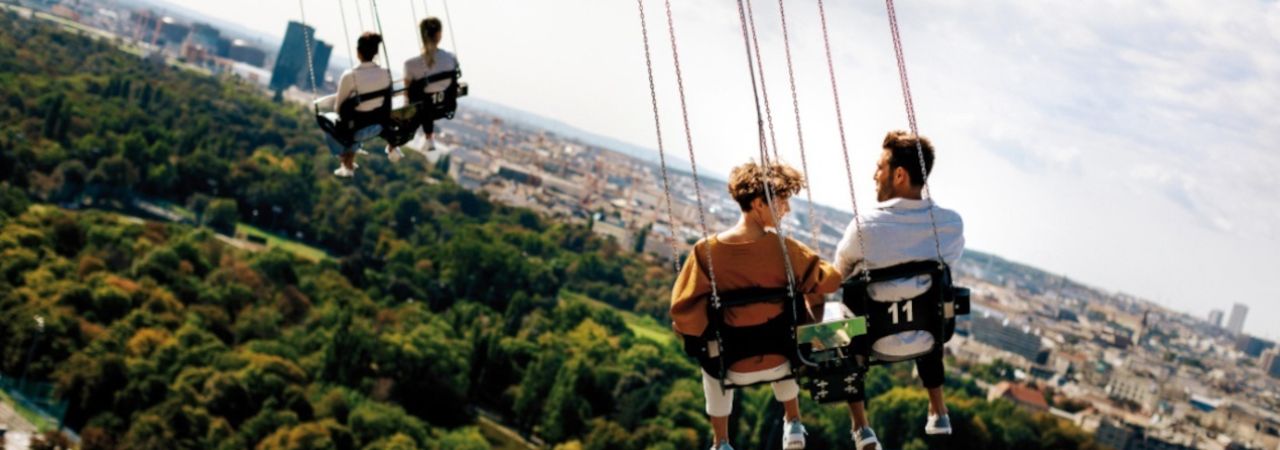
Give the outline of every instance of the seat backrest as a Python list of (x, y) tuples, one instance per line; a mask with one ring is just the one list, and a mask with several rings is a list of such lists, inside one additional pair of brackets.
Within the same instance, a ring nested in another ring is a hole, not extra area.
[[(935, 346), (940, 346), (947, 338), (945, 330), (950, 317), (948, 313), (953, 293), (949, 267), (936, 261), (915, 261), (880, 269), (871, 270), (867, 276), (856, 275), (845, 281), (843, 293), (844, 303), (857, 315), (867, 318), (867, 333), (863, 339), (867, 346), (881, 338), (908, 331), (924, 331), (934, 335)], [(878, 301), (872, 298), (869, 289), (872, 283), (906, 279), (923, 275), (929, 276), (931, 282), (928, 289), (915, 297), (896, 301)]]
[[(358, 93), (349, 97), (341, 102), (338, 109), (339, 115), (343, 122), (350, 123), (353, 130), (372, 124), (382, 124), (390, 114), (392, 102), (392, 86), (386, 88), (366, 93)], [(361, 111), (357, 109), (360, 104), (381, 97), (382, 103), (378, 108), (370, 111)]]
[[(726, 369), (735, 363), (749, 358), (773, 354), (782, 355), (791, 361), (793, 369), (798, 367), (794, 313), (804, 298), (800, 295), (792, 296), (786, 288), (750, 288), (719, 293), (720, 307), (716, 307), (712, 301), (707, 302), (708, 327), (695, 346), (703, 346), (699, 349), (686, 349), (698, 359), (701, 366), (710, 374), (718, 374), (723, 381)], [(726, 321), (725, 313), (730, 308), (741, 307), (761, 303), (773, 303), (782, 306), (782, 312), (764, 323), (747, 326), (731, 326)]]

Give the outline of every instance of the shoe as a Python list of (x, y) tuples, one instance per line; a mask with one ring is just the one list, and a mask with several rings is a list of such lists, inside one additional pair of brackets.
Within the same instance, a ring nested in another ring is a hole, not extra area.
[(357, 155), (358, 154), (363, 155), (367, 155), (370, 153), (362, 147), (356, 150)]
[(354, 171), (344, 166), (339, 165), (341, 166), (333, 172), (335, 176), (345, 178), (351, 177), (354, 175)]
[(866, 450), (870, 449), (875, 450), (880, 450), (881, 448), (876, 435), (872, 429), (868, 427), (863, 427), (863, 428), (852, 430), (851, 435), (855, 443), (855, 448), (858, 450)]
[(925, 430), (926, 435), (950, 435), (952, 432), (952, 428), (947, 414), (943, 414), (939, 415), (929, 415)]
[(427, 151), (430, 152), (432, 152), (436, 150), (436, 146), (434, 141), (431, 141), (429, 144)]
[(805, 447), (805, 436), (807, 432), (802, 424), (798, 419), (793, 421), (788, 421), (784, 423), (784, 429), (785, 433), (783, 437), (783, 443), (782, 448), (785, 450), (803, 450)]
[(723, 442), (718, 445), (713, 445), (713, 447), (709, 450), (734, 450), (732, 446), (727, 442)]
[(386, 146), (388, 147), (384, 150), (390, 162), (395, 163), (402, 159), (404, 156), (403, 152), (397, 147)]

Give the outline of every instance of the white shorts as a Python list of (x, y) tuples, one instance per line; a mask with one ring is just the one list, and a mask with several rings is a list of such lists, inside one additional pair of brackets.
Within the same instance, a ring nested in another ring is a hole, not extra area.
[[(734, 389), (721, 390), (720, 380), (703, 370), (703, 386), (706, 399), (706, 413), (713, 417), (725, 417), (731, 415), (734, 393)], [(753, 384), (761, 381), (781, 378), (789, 375), (791, 369), (789, 361), (770, 369), (751, 372), (744, 372), (727, 371), (727, 381), (739, 385)], [(795, 379), (788, 379), (771, 383), (776, 401), (783, 402), (794, 400), (798, 395), (800, 389)]]

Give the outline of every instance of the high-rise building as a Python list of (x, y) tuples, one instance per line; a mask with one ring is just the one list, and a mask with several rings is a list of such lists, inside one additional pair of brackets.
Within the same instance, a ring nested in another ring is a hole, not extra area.
[(1243, 332), (1243, 328), (1248, 310), (1248, 307), (1239, 303), (1235, 303), (1232, 308), (1227, 327), (1227, 330), (1238, 335)]
[(1034, 363), (1044, 363), (1045, 355), (1041, 351), (1041, 339), (1029, 326), (1020, 324), (995, 312), (974, 307), (974, 313), (968, 316), (970, 323), (970, 332), (975, 340), (1011, 353), (1021, 356)]
[(307, 75), (313, 71), (308, 71), (307, 63), (308, 57), (307, 42), (311, 40), (312, 46), (311, 57), (313, 64), (312, 68), (316, 76), (315, 85), (319, 88), (323, 83), (323, 75), (332, 51), (332, 45), (314, 38), (315, 32), (314, 28), (298, 22), (290, 21), (275, 64), (269, 86), (274, 90), (283, 90), (294, 84), (303, 88), (310, 89), (311, 85)]
[(1280, 348), (1274, 348), (1262, 355), (1262, 363), (1261, 367), (1265, 373), (1274, 378), (1280, 378)]
[(1208, 319), (1209, 323), (1216, 328), (1221, 328), (1224, 315), (1223, 311), (1219, 309), (1214, 309), (1209, 312)]
[(1261, 356), (1266, 351), (1276, 347), (1276, 343), (1245, 334), (1237, 336), (1236, 343), (1236, 349), (1244, 353), (1249, 356), (1257, 358)]
[(232, 42), (228, 53), (228, 57), (233, 60), (241, 62), (257, 67), (263, 67), (266, 59), (266, 55), (264, 51), (245, 41), (237, 39)]

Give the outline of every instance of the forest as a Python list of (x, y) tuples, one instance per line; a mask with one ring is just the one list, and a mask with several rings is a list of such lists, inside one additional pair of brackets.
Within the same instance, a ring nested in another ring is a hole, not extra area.
[[(666, 332), (672, 267), (626, 251), (582, 225), (561, 224), (460, 188), (446, 177), (447, 159), (435, 166), (413, 156), (395, 165), (376, 157), (362, 159), (361, 177), (349, 182), (330, 176), (334, 162), (306, 109), (280, 103), (238, 80), (190, 73), (120, 51), (114, 45), (9, 14), (0, 17), (0, 302), (0, 373), (50, 381), (68, 405), (64, 424), (79, 433), (82, 449), (518, 449), (491, 436), (481, 422), (486, 416), (554, 449), (687, 449), (708, 447), (710, 438), (697, 366)], [(1027, 413), (1004, 401), (988, 402), (973, 378), (952, 374), (947, 386), (955, 433), (947, 443), (924, 440), (925, 393), (907, 364), (873, 371), (868, 381), (870, 417), (889, 448), (1097, 448), (1082, 431), (1049, 415)], [(777, 447), (782, 413), (766, 386), (739, 395), (731, 428), (737, 448)], [(811, 448), (851, 448), (845, 408), (806, 401), (803, 406)], [(280, 248), (252, 252), (227, 243), (240, 223), (323, 251), (317, 261)], [(139, 200), (190, 214), (189, 224), (137, 218)]]

